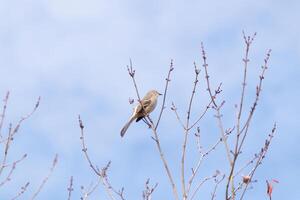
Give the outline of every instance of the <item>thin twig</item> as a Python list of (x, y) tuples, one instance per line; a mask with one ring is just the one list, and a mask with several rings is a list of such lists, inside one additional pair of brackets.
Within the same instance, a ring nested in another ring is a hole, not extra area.
[(177, 108), (173, 102), (172, 101), (172, 105), (171, 110), (174, 111), (174, 112), (179, 123), (183, 129), (184, 131), (186, 128), (181, 119), (177, 111)]
[(215, 103), (215, 98), (212, 94), (210, 84), (208, 72), (208, 68), (206, 52), (205, 52), (203, 43), (201, 43), (202, 54), (203, 62), (203, 66), (205, 70), (205, 77), (207, 85), (207, 90), (214, 105), (213, 107), (216, 111), (217, 112), (216, 117), (218, 121), (218, 125), (220, 129), (221, 135), (222, 136), (224, 145), (225, 145), (226, 153), (230, 166), (232, 165), (232, 162), (230, 154), (230, 150), (229, 146), (227, 142), (227, 138), (225, 136), (225, 132), (221, 118), (222, 116), (220, 112), (221, 107), (224, 105), (225, 101), (224, 101), (218, 106), (216, 102)]
[[(211, 98), (210, 101), (203, 112), (197, 120), (188, 128), (189, 130), (193, 128), (204, 116), (210, 107), (213, 102), (213, 101)], [(214, 93), (213, 98), (214, 100), (218, 94), (222, 92), (221, 87), (222, 83), (221, 82), (215, 91), (215, 95)]]
[(53, 172), (55, 167), (57, 164), (58, 159), (58, 155), (56, 154), (52, 163), (52, 165), (48, 174), (43, 180), (42, 182), (35, 193), (33, 195), (31, 198), (31, 200), (35, 199), (37, 196), (41, 191), (44, 186), (50, 177)]
[(205, 52), (203, 43), (201, 42), (202, 55), (203, 61), (203, 66), (205, 70), (205, 77), (207, 85), (207, 90), (209, 93), (211, 99), (215, 107), (218, 107), (215, 101), (214, 95), (213, 97), (210, 87), (211, 89), (210, 85), (208, 71), (208, 65), (206, 60), (207, 60), (206, 52)]
[[(170, 66), (166, 80), (166, 81), (163, 97), (163, 101), (159, 116), (155, 126), (155, 128), (156, 130), (158, 126), (164, 110), (165, 109), (165, 105), (167, 94), (167, 93), (169, 82), (172, 80), (170, 79), (171, 73), (174, 69), (173, 64), (173, 60), (171, 60)], [(137, 88), (136, 89), (137, 91)]]
[(208, 177), (204, 178), (205, 179), (201, 181), (198, 185), (195, 190), (192, 194), (190, 200), (193, 200), (197, 193), (199, 189), (200, 189), (203, 184), (212, 179), (215, 179), (220, 173), (218, 170), (215, 172), (216, 173)]
[(11, 200), (15, 200), (19, 198), (20, 196), (26, 192), (27, 188), (28, 187), (30, 183), (28, 182), (23, 186), (22, 185), (21, 189), (17, 195), (12, 198), (11, 199)]
[[(236, 140), (235, 147), (233, 162), (228, 178), (226, 187), (226, 191), (225, 195), (227, 200), (229, 195), (228, 193), (228, 190), (230, 182), (232, 183), (232, 195), (234, 199), (234, 191), (235, 191), (233, 183), (234, 180), (233, 179), (234, 170), (236, 163), (237, 160), (240, 153), (249, 129), (251, 120), (257, 105), (260, 95), (262, 89), (262, 85), (264, 78), (265, 73), (268, 68), (268, 61), (270, 57), (271, 50), (270, 49), (267, 53), (266, 57), (264, 60), (264, 64), (262, 67), (262, 71), (260, 76), (259, 77), (259, 83), (257, 87), (256, 88), (256, 96), (252, 107), (251, 108), (249, 115), (242, 129), (239, 130), (239, 132), (237, 132), (237, 136)], [(240, 142), (239, 144), (239, 139), (242, 134), (242, 138)]]
[(79, 126), (81, 131), (81, 135), (80, 138), (82, 146), (82, 150), (86, 159), (88, 162), (90, 167), (94, 172), (100, 179), (101, 180), (105, 190), (106, 190), (107, 194), (111, 200), (115, 200), (115, 197), (113, 196), (111, 188), (110, 188), (105, 184), (104, 175), (106, 176), (106, 171), (108, 168), (110, 164), (110, 160), (108, 163), (105, 168), (101, 169), (103, 170), (101, 171), (94, 166), (87, 152), (87, 148), (85, 143), (84, 132), (84, 126), (79, 114), (78, 121), (79, 119)]
[(234, 179), (233, 174), (235, 166), (236, 161), (239, 153), (238, 148), (239, 148), (240, 130), (240, 123), (243, 107), (245, 93), (247, 74), (248, 64), (250, 60), (249, 59), (249, 53), (250, 47), (256, 35), (256, 32), (252, 37), (248, 36), (246, 38), (246, 36), (243, 30), (243, 36), (245, 44), (245, 55), (243, 59), (244, 67), (243, 80), (242, 84), (242, 88), (239, 106), (238, 109), (237, 117), (236, 122), (237, 131), (235, 144), (234, 153), (233, 163), (232, 164), (230, 173), (228, 177), (226, 188), (226, 199), (228, 196), (228, 191), (230, 182), (231, 182), (232, 188), (232, 194), (233, 199), (235, 198), (234, 189)]
[(127, 69), (129, 74), (132, 78), (133, 82), (136, 92), (136, 93), (138, 97), (139, 103), (141, 100), (138, 90), (136, 82), (134, 77), (135, 75), (135, 70), (134, 70), (132, 65), (132, 61), (130, 58), (130, 64), (131, 65), (127, 66)]
[[(219, 138), (217, 142), (206, 151), (207, 152), (202, 153), (201, 148), (202, 150), (200, 143), (200, 131), (198, 128), (198, 133), (195, 134), (195, 135), (197, 139), (197, 144), (200, 155), (200, 159), (199, 159), (197, 164), (195, 168), (192, 169), (192, 174), (189, 180), (187, 190), (187, 194), (189, 194), (193, 181), (197, 174), (200, 167), (203, 162), (204, 158), (210, 154), (208, 153), (210, 153), (215, 150), (218, 145), (222, 142), (222, 138)], [(226, 137), (227, 137), (231, 134), (234, 129), (235, 128), (233, 128), (226, 131)]]
[(250, 160), (242, 167), (233, 175), (233, 179), (234, 178), (237, 176), (249, 166), (254, 163), (255, 160), (258, 159), (258, 155), (256, 153), (253, 158)]
[(182, 150), (181, 165), (181, 182), (182, 186), (183, 200), (187, 199), (187, 196), (185, 182), (185, 159), (187, 142), (189, 131), (189, 125), (193, 101), (196, 90), (196, 87), (198, 82), (198, 78), (200, 71), (197, 67), (195, 63), (194, 62), (195, 78), (193, 87), (192, 92), (188, 106), (188, 108), (186, 122), (184, 136), (184, 138), (182, 146)]
[(267, 153), (271, 142), (274, 136), (274, 134), (276, 130), (276, 123), (275, 123), (272, 129), (270, 134), (268, 135), (268, 139), (266, 139), (264, 146), (261, 150), (261, 152), (258, 159), (255, 165), (249, 174), (250, 178), (250, 181), (246, 183), (245, 187), (241, 195), (241, 196), (240, 200), (242, 200), (249, 185), (256, 171), (259, 166), (260, 164), (261, 166), (262, 161), (265, 157)]
[(22, 117), (21, 118), (14, 129), (13, 128), (12, 137), (18, 132), (18, 131), (22, 123), (23, 122), (32, 116), (35, 112), (39, 106), (41, 98), (42, 97), (38, 97), (38, 99), (32, 111), (28, 114)]
[(87, 200), (89, 196), (93, 193), (100, 184), (101, 180), (102, 179), (98, 179), (97, 183), (94, 185), (92, 184), (94, 183), (91, 183), (88, 190), (84, 190), (86, 189), (82, 186), (81, 185), (81, 189), (83, 192), (83, 197), (82, 195), (81, 200)]
[[(157, 148), (159, 152), (160, 157), (162, 161), (168, 177), (173, 191), (173, 193), (175, 200), (179, 200), (178, 191), (177, 193), (177, 188), (172, 175), (170, 170), (166, 159), (165, 158), (163, 151), (161, 147), (160, 142), (156, 129), (154, 127), (153, 121), (152, 124), (151, 128), (154, 136), (153, 139), (155, 141)], [(152, 121), (149, 116), (148, 117), (149, 121)]]
[(149, 186), (150, 179), (147, 179), (146, 183), (145, 184), (145, 191), (144, 189), (142, 194), (143, 200), (151, 200), (152, 198), (152, 194), (158, 185), (158, 183), (156, 183), (153, 187)]
[(71, 176), (70, 179), (69, 187), (67, 188), (68, 192), (68, 200), (71, 200), (71, 196), (73, 189), (74, 191), (73, 186), (73, 176)]
[[(16, 168), (17, 164), (23, 160), (27, 157), (27, 154), (24, 154), (21, 158), (13, 162), (12, 166), (5, 179), (1, 182), (0, 183), (0, 187), (7, 183), (7, 182), (11, 180), (11, 177), (13, 173)], [(5, 165), (7, 166), (3, 166), (6, 167), (10, 165)]]
[(232, 166), (232, 160), (230, 154), (230, 149), (228, 144), (227, 141), (226, 133), (224, 128), (222, 120), (222, 116), (223, 116), (220, 111), (222, 107), (225, 103), (225, 101), (223, 101), (220, 105), (219, 107), (214, 107), (214, 110), (215, 108), (217, 114), (214, 116), (216, 117), (218, 122), (218, 126), (220, 130), (223, 143), (224, 143), (226, 152), (227, 158), (229, 162), (230, 166)]
[(211, 196), (211, 200), (214, 200), (216, 197), (216, 193), (218, 185), (222, 182), (225, 177), (225, 173), (221, 178), (221, 179), (218, 180), (217, 178), (214, 179), (215, 183), (215, 186)]
[(256, 96), (253, 105), (250, 110), (250, 113), (246, 122), (241, 130), (240, 129), (240, 134), (244, 131), (243, 137), (239, 146), (239, 148), (238, 152), (240, 152), (241, 149), (244, 141), (246, 137), (248, 129), (250, 125), (251, 120), (255, 110), (258, 103), (259, 98), (262, 90), (262, 84), (264, 79), (265, 73), (268, 68), (268, 62), (270, 57), (271, 49), (269, 49), (264, 60), (264, 64), (262, 67), (262, 71), (260, 76), (259, 77), (259, 83), (257, 87), (256, 88)]
[(0, 177), (6, 165), (7, 158), (9, 150), (10, 144), (12, 140), (11, 137), (12, 139), (12, 125), (10, 124), (9, 126), (8, 135), (7, 137), (5, 146), (4, 151), (4, 155), (1, 163), (0, 172)]
[(8, 90), (5, 97), (3, 100), (4, 104), (3, 102), (3, 107), (1, 116), (0, 117), (1, 117), (0, 124), (0, 138), (2, 138), (2, 128), (5, 117), (7, 105), (9, 97), (10, 92)]

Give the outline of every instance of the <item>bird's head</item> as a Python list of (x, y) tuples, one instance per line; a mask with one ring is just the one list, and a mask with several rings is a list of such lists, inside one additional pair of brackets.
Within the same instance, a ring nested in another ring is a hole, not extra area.
[(162, 94), (155, 90), (152, 90), (151, 93), (157, 97), (161, 95), (162, 95)]

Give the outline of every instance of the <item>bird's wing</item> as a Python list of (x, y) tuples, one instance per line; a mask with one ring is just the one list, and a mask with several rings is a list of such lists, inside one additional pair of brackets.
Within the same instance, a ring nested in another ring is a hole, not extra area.
[(149, 99), (142, 101), (142, 104), (144, 109), (150, 105), (151, 104), (151, 100)]
[(148, 100), (142, 100), (141, 103), (136, 106), (134, 113), (138, 113), (145, 112), (142, 110), (144, 110), (151, 104), (151, 100), (147, 99)]

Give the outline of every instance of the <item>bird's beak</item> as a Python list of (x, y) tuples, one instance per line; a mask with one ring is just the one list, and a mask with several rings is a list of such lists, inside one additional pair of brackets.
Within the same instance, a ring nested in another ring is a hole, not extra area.
[(162, 95), (162, 94), (158, 92), (158, 95)]

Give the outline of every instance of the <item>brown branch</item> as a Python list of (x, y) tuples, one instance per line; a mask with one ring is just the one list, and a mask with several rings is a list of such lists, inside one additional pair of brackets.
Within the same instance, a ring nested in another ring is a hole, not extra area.
[(4, 151), (4, 155), (1, 163), (0, 172), (0, 177), (6, 165), (7, 158), (10, 145), (10, 144), (12, 140), (11, 137), (12, 139), (12, 126), (10, 123), (9, 127), (8, 136), (6, 140)]
[[(234, 197), (235, 194), (234, 193), (233, 178), (234, 170), (236, 163), (237, 160), (240, 153), (249, 129), (251, 120), (252, 118), (258, 102), (262, 88), (262, 85), (264, 78), (265, 73), (268, 67), (268, 61), (270, 57), (271, 50), (270, 49), (267, 53), (266, 57), (264, 60), (264, 64), (262, 67), (262, 71), (260, 76), (259, 77), (259, 83), (257, 87), (256, 88), (256, 96), (252, 107), (251, 108), (249, 115), (242, 129), (238, 132), (237, 133), (237, 139), (236, 139), (234, 155), (232, 167), (231, 167), (227, 182), (226, 189), (226, 197), (228, 200), (229, 193), (228, 195), (228, 190), (230, 182), (232, 183), (232, 196)], [(239, 139), (241, 134), (243, 134), (242, 137), (241, 141), (239, 144)]]
[(11, 200), (15, 200), (19, 198), (20, 196), (26, 192), (27, 188), (28, 187), (30, 183), (28, 182), (23, 186), (22, 185), (21, 189), (17, 195), (12, 198), (11, 199)]
[(212, 179), (216, 179), (216, 178), (220, 173), (217, 169), (215, 173), (215, 174), (212, 175), (208, 177), (204, 178), (204, 180), (202, 180), (196, 188), (191, 197), (190, 200), (193, 200), (196, 195), (198, 191), (201, 187), (203, 184)]
[(218, 126), (220, 130), (222, 138), (222, 140), (225, 146), (226, 152), (227, 157), (230, 165), (232, 165), (232, 162), (230, 154), (230, 149), (227, 142), (227, 138), (225, 136), (225, 131), (223, 125), (222, 119), (221, 118), (222, 116), (220, 112), (221, 107), (224, 105), (225, 101), (224, 101), (218, 106), (216, 102), (215, 103), (215, 98), (212, 94), (210, 84), (208, 72), (208, 67), (206, 54), (203, 43), (201, 43), (202, 54), (203, 62), (203, 66), (205, 70), (205, 77), (207, 85), (207, 90), (214, 105), (213, 107), (216, 111), (217, 112), (216, 117), (218, 122)]
[(249, 166), (254, 163), (255, 160), (258, 159), (258, 155), (256, 153), (253, 158), (250, 160), (242, 167), (233, 175), (233, 179), (234, 178), (237, 176)]
[(217, 114), (214, 116), (216, 117), (218, 122), (218, 126), (220, 130), (223, 143), (224, 143), (226, 152), (227, 158), (230, 164), (231, 167), (232, 165), (232, 160), (230, 154), (230, 150), (229, 146), (227, 142), (226, 132), (224, 128), (222, 120), (222, 116), (223, 116), (220, 111), (222, 107), (225, 103), (225, 101), (223, 101), (220, 105), (219, 107), (214, 107), (214, 110), (215, 108)]
[(88, 190), (84, 190), (86, 189), (82, 186), (81, 185), (81, 189), (83, 192), (83, 197), (82, 195), (81, 200), (87, 200), (89, 196), (93, 193), (100, 184), (101, 180), (99, 179), (95, 185), (93, 187), (93, 183), (91, 183), (89, 188)]
[(107, 172), (110, 166), (111, 162), (109, 162), (106, 167), (102, 168), (102, 174), (101, 172), (103, 179), (103, 184), (107, 186), (107, 188), (108, 188), (116, 194), (121, 200), (125, 200), (124, 193), (124, 187), (123, 187), (119, 190), (117, 190), (113, 187), (112, 186), (109, 181), (108, 177)]
[(212, 94), (209, 80), (208, 69), (207, 58), (203, 43), (201, 43), (202, 55), (203, 62), (203, 66), (205, 70), (205, 77), (207, 85), (207, 90), (209, 93), (211, 99), (215, 107), (218, 107), (215, 101), (215, 99), (213, 95)]
[(88, 152), (87, 154), (87, 149), (84, 136), (84, 126), (82, 121), (79, 114), (79, 116), (78, 121), (79, 119), (79, 125), (81, 132), (81, 136), (80, 138), (82, 146), (82, 150), (86, 159), (89, 164), (90, 167), (94, 173), (98, 176), (102, 183), (107, 194), (111, 200), (115, 200), (115, 198), (113, 194), (114, 193), (120, 196), (121, 199), (124, 200), (123, 193), (124, 188), (123, 190), (122, 188), (122, 192), (117, 192), (110, 184), (108, 180), (107, 173), (107, 171), (111, 163), (111, 161), (109, 161), (105, 167), (100, 170), (93, 164), (90, 158)]
[(171, 81), (170, 77), (171, 73), (174, 69), (173, 64), (173, 60), (171, 60), (170, 66), (166, 80), (166, 81), (163, 97), (163, 101), (159, 116), (155, 126), (155, 129), (157, 129), (161, 118), (164, 110), (165, 108), (165, 103), (167, 95), (168, 86), (170, 81)]
[[(192, 174), (190, 178), (188, 184), (189, 182), (187, 189), (187, 195), (189, 194), (193, 181), (197, 174), (200, 167), (203, 162), (204, 158), (210, 154), (208, 153), (210, 153), (215, 150), (218, 145), (222, 142), (222, 138), (218, 139), (218, 140), (212, 147), (208, 148), (209, 149), (205, 152), (203, 154), (201, 150), (202, 148), (200, 144), (200, 130), (198, 127), (198, 133), (195, 134), (195, 135), (197, 139), (196, 141), (197, 141), (198, 150), (200, 154), (200, 159), (199, 159), (197, 164), (195, 168), (192, 168)], [(226, 131), (226, 137), (227, 137), (231, 134), (234, 129), (235, 128), (233, 128)]]
[(179, 123), (183, 129), (184, 131), (186, 129), (185, 126), (182, 121), (177, 111), (177, 108), (173, 102), (172, 101), (172, 105), (171, 110), (174, 111), (174, 112)]
[(23, 122), (32, 116), (35, 112), (39, 106), (41, 98), (42, 97), (39, 97), (32, 111), (28, 114), (22, 117), (21, 118), (14, 129), (13, 128), (12, 137), (18, 132), (18, 131), (22, 123)]
[(149, 116), (147, 117), (151, 123), (151, 127), (154, 137), (151, 138), (155, 141), (157, 148), (159, 152), (160, 157), (162, 161), (171, 185), (173, 192), (173, 193), (175, 200), (179, 200), (179, 198), (176, 185), (173, 179), (173, 177), (170, 170), (166, 159), (165, 158), (164, 154), (162, 150), (159, 138), (156, 130), (152, 121)]
[(237, 131), (235, 145), (233, 162), (232, 162), (230, 174), (228, 177), (228, 179), (226, 187), (226, 199), (228, 196), (228, 192), (230, 181), (232, 185), (232, 194), (231, 194), (234, 200), (234, 179), (233, 174), (237, 158), (239, 153), (239, 149), (240, 129), (240, 123), (243, 107), (245, 92), (247, 76), (247, 72), (249, 60), (249, 53), (250, 47), (256, 35), (256, 32), (252, 37), (248, 36), (246, 37), (245, 33), (243, 31), (243, 36), (245, 44), (245, 55), (243, 59), (244, 65), (244, 69), (242, 86), (242, 90), (240, 99), (240, 103), (238, 109), (236, 127), (237, 127)]
[(189, 131), (189, 125), (191, 113), (192, 105), (194, 97), (196, 91), (196, 87), (198, 82), (198, 78), (200, 71), (197, 67), (195, 63), (194, 62), (195, 78), (193, 88), (188, 107), (186, 122), (184, 136), (184, 138), (182, 146), (182, 150), (181, 165), (181, 179), (183, 200), (187, 199), (187, 196), (185, 182), (185, 159), (187, 142)]
[(70, 179), (69, 187), (67, 188), (68, 192), (68, 200), (71, 200), (71, 196), (73, 189), (74, 191), (73, 186), (73, 176), (71, 176)]
[(84, 126), (80, 116), (79, 114), (78, 121), (79, 119), (79, 124), (81, 131), (81, 135), (80, 139), (82, 144), (82, 150), (87, 161), (88, 161), (89, 165), (91, 168), (95, 173), (97, 175), (101, 177), (101, 174), (99, 170), (93, 165), (91, 160), (87, 152), (87, 148), (85, 143), (84, 132)]
[[(27, 157), (27, 154), (25, 154), (22, 156), (23, 157), (13, 162), (12, 166), (5, 179), (1, 182), (0, 183), (0, 187), (7, 183), (7, 182), (11, 180), (11, 177), (13, 173), (16, 168), (17, 164), (23, 160)], [(4, 165), (4, 168), (9, 166), (10, 165), (6, 165), (5, 167)]]
[(274, 136), (274, 134), (276, 130), (276, 123), (275, 123), (272, 129), (270, 134), (268, 135), (268, 139), (265, 140), (265, 143), (263, 148), (262, 148), (256, 163), (255, 165), (249, 174), (250, 177), (249, 182), (245, 183), (246, 184), (241, 196), (240, 200), (242, 200), (249, 185), (257, 169), (262, 163), (262, 161), (265, 157), (267, 153), (271, 142)]
[[(193, 128), (204, 116), (210, 107), (213, 102), (211, 99), (210, 101), (203, 112), (197, 120), (188, 128), (189, 130)], [(215, 91), (215, 95), (214, 93), (213, 98), (214, 100), (218, 94), (222, 92), (221, 87), (222, 83), (221, 82)]]
[(56, 154), (52, 163), (52, 165), (48, 174), (43, 180), (42, 182), (35, 193), (33, 195), (31, 198), (31, 200), (35, 199), (37, 196), (41, 191), (48, 180), (53, 172), (56, 165), (57, 165), (58, 159), (58, 155)]
[(138, 90), (136, 82), (134, 76), (135, 78), (135, 70), (134, 70), (132, 65), (132, 61), (130, 58), (130, 64), (128, 67), (127, 65), (127, 69), (129, 74), (132, 78), (135, 90), (136, 90), (136, 92), (139, 102), (141, 102), (141, 100)]
[(225, 173), (221, 178), (221, 179), (218, 180), (217, 177), (214, 179), (215, 183), (215, 186), (211, 196), (211, 200), (214, 200), (216, 197), (216, 193), (218, 185), (222, 182), (225, 177)]
[(241, 149), (244, 141), (246, 137), (250, 123), (259, 100), (260, 94), (262, 90), (262, 84), (264, 79), (265, 73), (268, 68), (268, 62), (270, 57), (271, 49), (269, 49), (264, 60), (264, 64), (262, 67), (262, 71), (260, 76), (259, 77), (259, 83), (257, 87), (256, 88), (256, 96), (252, 107), (251, 107), (249, 115), (247, 120), (240, 132), (240, 134), (242, 134), (244, 130), (245, 131), (243, 135), (243, 137), (239, 146), (239, 148), (238, 152), (240, 152)]
[(145, 191), (144, 189), (142, 194), (143, 200), (151, 200), (152, 194), (158, 185), (158, 183), (157, 183), (152, 187), (149, 185), (150, 179), (147, 179), (146, 183), (145, 184)]
[(9, 97), (10, 92), (8, 90), (5, 97), (3, 100), (4, 104), (3, 102), (3, 107), (1, 116), (0, 125), (0, 138), (2, 138), (2, 129), (5, 117), (7, 105)]
[(246, 45), (245, 56), (243, 59), (244, 65), (244, 72), (242, 86), (242, 90), (239, 109), (237, 120), (237, 135), (239, 135), (240, 127), (240, 123), (242, 111), (244, 99), (245, 93), (246, 82), (247, 76), (247, 72), (248, 64), (250, 60), (249, 59), (249, 50), (252, 43), (256, 35), (256, 32), (251, 38), (250, 36), (246, 37), (245, 33), (243, 32), (244, 41)]

